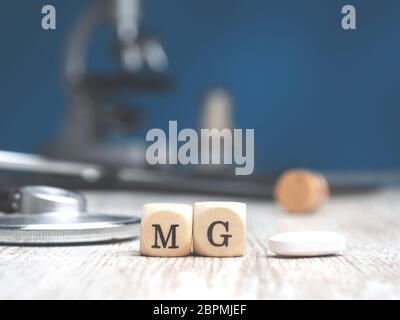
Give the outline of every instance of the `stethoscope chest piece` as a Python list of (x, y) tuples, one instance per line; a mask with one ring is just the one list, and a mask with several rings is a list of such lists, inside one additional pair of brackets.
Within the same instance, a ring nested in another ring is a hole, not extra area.
[(80, 212), (86, 212), (87, 205), (84, 196), (79, 193), (69, 191), (64, 189), (46, 186), (26, 186), (19, 189), (19, 191), (15, 195), (15, 201), (18, 212), (32, 214), (36, 213), (57, 212), (69, 212), (73, 211)]
[[(7, 210), (10, 214), (0, 216), (0, 243), (5, 244), (69, 244), (114, 241), (132, 239), (139, 235), (140, 218), (100, 214), (86, 213), (86, 200), (83, 195), (63, 189), (45, 186), (26, 186), (14, 191), (7, 195), (8, 203), (2, 201), (3, 211)], [(5, 199), (3, 190), (2, 198)]]

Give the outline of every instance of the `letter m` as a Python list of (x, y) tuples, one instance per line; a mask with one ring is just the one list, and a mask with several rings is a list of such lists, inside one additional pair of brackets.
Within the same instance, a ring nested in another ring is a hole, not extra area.
[(155, 239), (154, 244), (151, 248), (161, 248), (159, 244), (158, 243), (158, 239), (160, 239), (162, 247), (166, 248), (168, 244), (168, 242), (171, 242), (171, 245), (167, 248), (174, 249), (178, 248), (180, 247), (176, 245), (176, 228), (180, 225), (176, 224), (171, 225), (166, 238), (165, 237), (162, 231), (160, 224), (152, 224), (152, 228), (153, 226), (155, 230)]

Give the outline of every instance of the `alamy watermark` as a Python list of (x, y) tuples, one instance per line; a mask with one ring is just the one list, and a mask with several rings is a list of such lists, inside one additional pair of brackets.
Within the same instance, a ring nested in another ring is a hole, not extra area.
[(210, 165), (208, 164), (216, 165), (220, 164), (229, 165), (235, 164), (235, 175), (250, 175), (254, 170), (254, 129), (200, 129), (200, 135), (196, 130), (188, 128), (183, 129), (178, 132), (178, 128), (177, 121), (169, 121), (168, 135), (164, 130), (157, 128), (152, 129), (147, 132), (146, 141), (151, 142), (146, 151), (146, 161), (151, 165), (179, 164), (184, 165)]

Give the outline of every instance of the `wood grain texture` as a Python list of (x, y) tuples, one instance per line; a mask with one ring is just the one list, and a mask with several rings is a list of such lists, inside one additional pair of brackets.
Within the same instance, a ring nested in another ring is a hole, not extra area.
[[(353, 299), (400, 298), (400, 189), (385, 189), (373, 193), (335, 197), (318, 213), (311, 215), (289, 215), (270, 202), (248, 201), (247, 222), (247, 247), (245, 256), (237, 258), (212, 258), (191, 256), (179, 258), (156, 258), (139, 256), (139, 240), (122, 243), (84, 246), (33, 247), (0, 246), (0, 299), (144, 299), (148, 298), (173, 299), (205, 298), (210, 299), (315, 299)], [(278, 258), (269, 253), (266, 247), (268, 237), (277, 231), (296, 230), (313, 229), (335, 230), (346, 236), (348, 241), (348, 249), (343, 256), (308, 258)], [(230, 200), (243, 201), (243, 199), (207, 198), (200, 196), (164, 195), (151, 193), (88, 193), (90, 210), (138, 215), (143, 203), (164, 201), (189, 203), (208, 200)]]

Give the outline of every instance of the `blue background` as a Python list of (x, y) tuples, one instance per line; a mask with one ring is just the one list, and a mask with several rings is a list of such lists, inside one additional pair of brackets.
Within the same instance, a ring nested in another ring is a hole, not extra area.
[[(145, 24), (161, 38), (170, 60), (170, 72), (177, 81), (176, 90), (170, 94), (150, 98), (146, 121), (141, 133), (152, 127), (167, 127), (168, 120), (177, 120), (181, 127), (196, 127), (198, 123), (199, 99), (209, 87), (223, 86), (233, 94), (236, 106), (235, 115), (236, 127), (256, 129), (256, 170), (279, 169), (291, 166), (337, 169), (400, 168), (400, 0), (369, 1), (295, 0), (272, 1), (262, 0), (167, 0), (146, 0), (145, 5)], [(63, 1), (10, 0), (1, 2), (0, 87), (0, 149), (23, 151), (34, 151), (57, 133), (67, 106), (61, 75), (61, 60), (66, 38), (77, 16), (90, 1), (74, 0)], [(100, 34), (91, 46), (90, 65), (107, 68), (107, 50), (101, 50), (105, 35)], [(41, 29), (41, 7), (46, 4), (53, 4), (57, 10), (57, 31), (45, 31)], [(341, 27), (341, 7), (346, 4), (353, 4), (357, 10), (357, 31), (344, 31)]]

